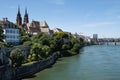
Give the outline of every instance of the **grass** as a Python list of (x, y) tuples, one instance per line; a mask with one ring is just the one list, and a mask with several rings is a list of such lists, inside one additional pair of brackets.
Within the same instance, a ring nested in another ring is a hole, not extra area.
[(34, 60), (33, 62), (29, 62), (21, 65), (24, 66), (30, 65), (36, 62)]

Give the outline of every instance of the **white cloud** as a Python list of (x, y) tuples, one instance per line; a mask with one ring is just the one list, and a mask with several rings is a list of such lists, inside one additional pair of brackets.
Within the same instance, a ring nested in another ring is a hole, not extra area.
[(99, 27), (112, 25), (117, 23), (113, 22), (101, 22), (99, 23), (95, 23), (85, 24), (79, 25), (82, 27)]

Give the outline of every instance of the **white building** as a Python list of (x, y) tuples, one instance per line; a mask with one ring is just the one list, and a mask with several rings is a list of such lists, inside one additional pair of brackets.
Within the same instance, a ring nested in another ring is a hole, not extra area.
[(87, 42), (91, 43), (89, 42), (91, 42), (91, 38), (89, 36), (85, 36), (85, 37), (84, 41)]
[(6, 19), (8, 18), (3, 18), (2, 22), (1, 20), (0, 23), (2, 26), (4, 33), (3, 33), (5, 36), (6, 37), (2, 40), (5, 42), (11, 42), (15, 44), (19, 44), (20, 40), (20, 31), (18, 27), (18, 26), (11, 22)]

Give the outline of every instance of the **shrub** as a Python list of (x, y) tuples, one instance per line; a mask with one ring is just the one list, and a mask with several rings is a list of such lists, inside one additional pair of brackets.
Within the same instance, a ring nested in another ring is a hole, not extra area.
[(10, 54), (10, 57), (12, 61), (12, 65), (16, 67), (21, 66), (22, 62), (23, 63), (25, 59), (23, 52), (19, 49), (17, 48), (13, 50), (12, 50)]

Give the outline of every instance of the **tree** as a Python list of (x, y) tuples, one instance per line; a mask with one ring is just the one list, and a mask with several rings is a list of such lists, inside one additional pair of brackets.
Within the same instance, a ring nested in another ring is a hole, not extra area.
[(45, 58), (46, 58), (50, 55), (51, 51), (49, 46), (45, 45), (42, 47), (43, 54), (42, 52), (41, 56)]
[(64, 43), (63, 38), (59, 35), (55, 35), (57, 36), (53, 36), (53, 38), (50, 42), (50, 47), (52, 50), (52, 52), (61, 51), (62, 46)]
[(4, 47), (7, 46), (7, 43), (1, 42), (0, 43), (0, 47)]
[(25, 58), (23, 53), (20, 49), (16, 48), (17, 49), (12, 50), (10, 54), (10, 58), (12, 61), (12, 65), (16, 67), (22, 66), (20, 65), (24, 62)]
[(21, 36), (21, 41), (22, 43), (26, 41), (30, 41), (30, 39), (29, 35), (23, 35), (25, 36)]
[(30, 55), (28, 57), (29, 61), (36, 61), (41, 59), (41, 55), (39, 54), (42, 54), (42, 46), (38, 43), (34, 43), (31, 48), (30, 53)]
[(0, 26), (0, 41), (3, 42), (3, 37), (4, 39), (3, 32), (4, 32), (1, 25)]

